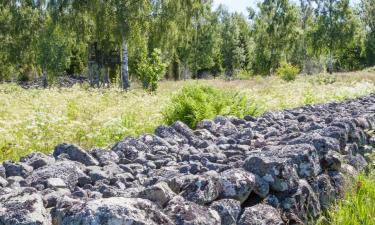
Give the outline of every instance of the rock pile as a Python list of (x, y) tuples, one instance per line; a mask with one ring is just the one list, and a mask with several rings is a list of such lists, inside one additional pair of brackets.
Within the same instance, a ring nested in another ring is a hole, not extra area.
[(368, 157), (375, 145), (375, 139), (371, 132), (375, 129), (375, 95), (337, 103), (310, 106), (279, 112), (270, 112), (258, 118), (248, 116), (243, 119), (220, 116), (213, 120), (203, 120), (195, 131), (190, 129), (184, 124), (177, 122), (171, 126), (159, 126), (154, 135), (148, 134), (136, 138), (128, 137), (113, 146), (111, 151), (96, 149), (85, 151), (75, 145), (61, 144), (56, 147), (52, 155), (33, 153), (24, 157), (18, 162), (6, 161), (0, 168), (0, 225), (79, 225), (156, 224), (203, 225), (226, 224), (253, 225), (310, 224), (336, 199), (342, 195), (346, 183), (367, 165)]

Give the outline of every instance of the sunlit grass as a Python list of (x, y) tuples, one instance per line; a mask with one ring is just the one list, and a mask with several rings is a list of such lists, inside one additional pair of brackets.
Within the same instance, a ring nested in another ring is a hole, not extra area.
[(367, 176), (361, 175), (351, 189), (347, 191), (346, 196), (343, 200), (341, 200), (329, 210), (328, 215), (328, 220), (319, 224), (320, 225), (330, 224), (335, 225), (371, 225), (375, 224), (375, 174), (373, 173)]
[(365, 173), (359, 176), (356, 181), (348, 185), (346, 192), (345, 197), (337, 202), (337, 204), (333, 205), (326, 213), (326, 219), (317, 225), (371, 225), (375, 224), (375, 153), (369, 156), (371, 160), (365, 171)]
[(320, 103), (351, 98), (375, 92), (375, 72), (359, 72), (358, 73), (338, 74), (334, 76), (325, 75), (315, 76), (301, 76), (296, 81), (287, 83), (275, 77), (262, 78), (258, 77), (249, 80), (227, 81), (222, 80), (174, 81), (161, 82), (158, 92), (154, 96), (138, 88), (125, 92), (116, 88), (95, 90), (77, 86), (70, 88), (59, 88), (25, 90), (15, 85), (5, 84), (0, 84), (0, 161), (7, 159), (17, 159), (21, 156), (34, 151), (51, 152), (57, 143), (65, 142), (77, 144), (87, 149), (95, 147), (107, 147), (126, 136), (130, 135), (134, 136), (144, 133), (152, 133), (156, 126), (162, 123), (162, 111), (169, 103), (172, 95), (179, 91), (186, 85), (202, 84), (211, 85), (222, 90), (233, 90), (242, 93), (255, 103), (261, 112), (297, 107), (307, 104)]

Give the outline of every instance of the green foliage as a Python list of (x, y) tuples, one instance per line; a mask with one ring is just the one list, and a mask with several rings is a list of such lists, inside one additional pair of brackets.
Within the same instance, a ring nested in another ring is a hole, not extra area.
[(119, 76), (119, 71), (107, 61), (112, 52), (121, 52), (122, 40), (126, 40), (128, 52), (129, 72), (130, 77), (138, 76), (139, 64), (147, 64), (154, 48), (159, 49), (167, 69), (165, 74), (166, 78), (185, 79), (190, 77), (199, 78), (206, 74), (218, 77), (224, 72), (228, 77), (233, 78), (241, 71), (248, 71), (252, 74), (265, 75), (274, 74), (281, 62), (286, 61), (298, 66), (304, 72), (308, 71), (308, 62), (315, 59), (323, 59), (321, 65), (326, 64), (331, 51), (333, 57), (334, 67), (337, 71), (349, 71), (375, 65), (375, 22), (373, 0), (361, 0), (359, 7), (353, 7), (348, 0), (265, 0), (259, 1), (257, 10), (249, 8), (249, 15), (229, 12), (223, 5), (213, 11), (213, 1), (189, 0), (113, 0), (109, 1), (95, 0), (86, 1), (76, 0), (30, 1), (8, 0), (0, 4), (0, 80), (16, 80), (19, 75), (27, 76), (31, 79), (45, 71), (50, 75), (70, 74), (85, 74), (89, 56), (88, 46), (96, 43), (100, 52), (97, 67), (108, 71), (109, 66), (112, 80)]
[(366, 61), (366, 65), (369, 66), (374, 66), (375, 64), (375, 12), (375, 5), (373, 0), (361, 0), (361, 3), (362, 19), (367, 29), (365, 43), (366, 49), (365, 47)]
[(164, 74), (165, 72), (166, 64), (162, 62), (161, 53), (162, 52), (158, 49), (154, 49), (154, 50), (149, 58), (143, 59), (137, 69), (137, 72), (142, 83), (143, 83), (143, 87), (151, 92), (155, 92), (157, 90), (158, 86), (158, 82)]
[(253, 78), (253, 74), (250, 72), (246, 70), (240, 70), (236, 72), (235, 77), (241, 80), (246, 80), (251, 78), (252, 76)]
[(179, 93), (172, 97), (171, 103), (163, 110), (164, 123), (171, 124), (177, 121), (182, 121), (192, 128), (196, 127), (197, 123), (204, 119), (211, 119), (219, 115), (232, 115), (240, 117), (244, 117), (246, 115), (257, 115), (258, 111), (254, 103), (251, 103), (247, 97), (237, 92), (229, 91), (221, 91), (210, 86), (202, 85), (196, 86), (185, 86)]
[(68, 66), (70, 62), (71, 52), (69, 40), (66, 35), (60, 27), (53, 24), (50, 18), (46, 18), (46, 23), (45, 27), (38, 38), (38, 42), (36, 52), (37, 58), (37, 62), (43, 71), (53, 74), (54, 75), (61, 75), (65, 70)]
[[(317, 8), (315, 11), (315, 24), (310, 31), (311, 46), (315, 55), (324, 55), (324, 52), (328, 59), (328, 54), (331, 54), (333, 58), (333, 65), (337, 60), (339, 62), (332, 66), (337, 68), (336, 70), (346, 70), (360, 69), (360, 67), (356, 61), (361, 61), (361, 55), (363, 51), (362, 47), (363, 47), (362, 41), (359, 39), (360, 33), (364, 31), (354, 10), (350, 5), (350, 0), (319, 0), (317, 3)], [(343, 67), (349, 67), (347, 68), (341, 68)]]
[(223, 65), (225, 69), (226, 76), (231, 77), (235, 76), (236, 71), (240, 70), (245, 69), (249, 66), (252, 52), (252, 42), (250, 26), (246, 21), (245, 17), (239, 14), (230, 14), (222, 9), (219, 8), (219, 14), (223, 22), (222, 27), (221, 36), (222, 40), (222, 44), (221, 53), (223, 57)]
[(295, 80), (297, 76), (300, 71), (298, 68), (288, 63), (281, 63), (280, 67), (278, 68), (276, 72), (279, 77), (285, 81), (293, 81)]
[(288, 55), (294, 47), (293, 45), (296, 41), (298, 37), (298, 15), (296, 7), (288, 0), (265, 0), (257, 5), (260, 9), (260, 11), (256, 16), (254, 20), (254, 39), (257, 44), (254, 51), (255, 55), (254, 66), (255, 73), (265, 75), (270, 75), (274, 73), (283, 59), (289, 59)]

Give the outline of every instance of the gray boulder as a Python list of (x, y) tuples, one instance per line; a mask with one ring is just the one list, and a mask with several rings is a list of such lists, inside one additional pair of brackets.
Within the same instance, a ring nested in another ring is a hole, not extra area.
[(35, 186), (41, 184), (45, 185), (45, 182), (50, 178), (58, 178), (62, 179), (69, 188), (73, 190), (78, 182), (79, 178), (86, 176), (82, 170), (85, 167), (81, 164), (76, 162), (68, 161), (58, 161), (51, 165), (39, 168), (40, 169), (35, 170), (26, 178), (26, 182), (32, 186)]
[(159, 183), (144, 189), (138, 195), (139, 198), (147, 199), (155, 203), (161, 207), (165, 206), (172, 198), (176, 196), (176, 195), (169, 187), (167, 183), (163, 182), (159, 182)]
[(328, 209), (335, 200), (337, 196), (336, 197), (336, 193), (335, 189), (331, 183), (331, 180), (328, 174), (320, 174), (311, 184), (312, 187), (319, 199), (320, 205), (322, 209)]
[(241, 212), (241, 204), (239, 201), (232, 199), (223, 199), (213, 202), (210, 206), (210, 208), (215, 210), (219, 215), (221, 219), (221, 224), (224, 225), (236, 225), (237, 223), (238, 218)]
[[(241, 203), (245, 202), (248, 197), (255, 188), (256, 190), (257, 182), (260, 178), (258, 176), (240, 169), (230, 169), (223, 172), (219, 174), (219, 182), (221, 189), (219, 198), (230, 198), (235, 199), (241, 202)], [(262, 190), (258, 190), (264, 198), (268, 194), (269, 188), (267, 182)]]
[(33, 153), (21, 158), (20, 161), (25, 163), (30, 166), (34, 168), (32, 169), (37, 169), (44, 166), (51, 164), (55, 162), (55, 160), (53, 157), (45, 155), (45, 154), (37, 152)]
[(14, 190), (11, 193), (0, 195), (0, 224), (5, 225), (52, 225), (51, 217), (48, 212), (44, 207), (42, 197), (37, 193), (35, 189), (31, 188), (24, 188), (20, 189)]
[(3, 163), (3, 167), (4, 165), (6, 175), (7, 177), (12, 176), (20, 176), (25, 178), (26, 177), (33, 171), (33, 168), (24, 163), (17, 163), (10, 161), (6, 161), (4, 162)]
[(311, 224), (321, 213), (321, 208), (319, 199), (307, 181), (303, 180), (299, 180), (299, 186), (297, 192), (290, 196), (282, 200), (281, 205), (284, 210), (288, 212), (292, 212), (295, 215), (302, 221), (307, 224)]
[(70, 196), (71, 194), (69, 190), (65, 189), (51, 190), (53, 189), (46, 189), (41, 192), (45, 208), (50, 208), (55, 207), (60, 200), (65, 196)]
[(27, 186), (24, 178), (20, 176), (11, 176), (7, 178), (7, 182), (9, 187), (16, 187)]
[(171, 200), (168, 204), (164, 211), (172, 220), (174, 224), (179, 225), (206, 225), (221, 224), (221, 219), (218, 213), (214, 210), (197, 204), (192, 202), (185, 201), (181, 196), (177, 196)]
[(0, 165), (0, 177), (5, 178), (6, 178), (6, 171), (5, 167), (1, 164)]
[(218, 183), (218, 178), (214, 175), (218, 175), (213, 173), (213, 174), (206, 173), (206, 174), (198, 176), (185, 186), (182, 189), (182, 191), (180, 195), (186, 199), (186, 200), (194, 202), (200, 204), (208, 204), (212, 202), (219, 197), (220, 190), (220, 186)]
[(8, 181), (4, 178), (0, 176), (0, 188), (5, 187), (8, 185)]
[(47, 182), (47, 186), (48, 188), (57, 189), (62, 188), (66, 188), (67, 186), (64, 181), (60, 178), (49, 178), (48, 180), (47, 178), (46, 184)]
[(281, 218), (279, 211), (271, 206), (263, 204), (259, 204), (252, 207), (246, 208), (245, 209), (240, 218), (237, 224), (240, 225), (283, 225), (285, 224)]
[(272, 190), (278, 192), (284, 192), (297, 187), (299, 178), (296, 171), (291, 159), (285, 158), (281, 158), (276, 156), (264, 156), (254, 152), (253, 156), (249, 156), (245, 161), (243, 165), (243, 168), (248, 171), (258, 175), (268, 182)]
[(96, 158), (101, 166), (107, 165), (111, 163), (118, 163), (120, 160), (118, 155), (113, 151), (106, 150), (100, 149), (95, 149), (88, 152)]
[(70, 160), (76, 161), (81, 163), (87, 166), (92, 166), (97, 165), (99, 164), (97, 160), (92, 156), (84, 150), (74, 145), (68, 144), (60, 144), (56, 146), (54, 150), (53, 155), (55, 158), (59, 158), (57, 157), (62, 154), (66, 154), (68, 155)]
[(75, 204), (72, 206), (63, 210), (57, 214), (57, 224), (64, 225), (121, 225), (128, 224), (147, 225), (172, 224), (171, 220), (152, 203), (150, 201), (142, 199), (117, 197), (118, 198), (97, 199), (82, 203)]

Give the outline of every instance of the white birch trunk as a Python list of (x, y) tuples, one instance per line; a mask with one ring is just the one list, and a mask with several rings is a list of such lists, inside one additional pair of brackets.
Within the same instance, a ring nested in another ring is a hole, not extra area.
[(44, 69), (43, 68), (42, 82), (43, 88), (47, 88), (48, 86), (48, 75), (46, 70)]
[(330, 50), (329, 63), (329, 73), (332, 74), (333, 72), (333, 61), (332, 56), (333, 58), (332, 54), (332, 50)]
[(126, 90), (130, 87), (129, 78), (128, 61), (128, 53), (126, 39), (124, 34), (123, 33), (122, 40), (122, 54), (121, 71), (121, 76), (122, 88)]

